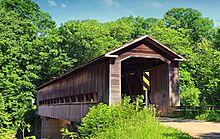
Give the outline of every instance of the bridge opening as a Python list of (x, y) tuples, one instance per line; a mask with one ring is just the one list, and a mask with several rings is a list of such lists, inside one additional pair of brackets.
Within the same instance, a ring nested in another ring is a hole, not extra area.
[(148, 103), (151, 104), (153, 103), (152, 99), (152, 95), (151, 84), (148, 92), (148, 96), (145, 95), (145, 91), (143, 89), (143, 72), (149, 72), (150, 76), (149, 82), (151, 83), (153, 79), (151, 77), (152, 72), (156, 72), (151, 70), (151, 69), (158, 66), (158, 65), (165, 64), (162, 60), (154, 58), (143, 58), (135, 57), (131, 57), (127, 59), (123, 61), (122, 60), (121, 81), (121, 89), (122, 97), (126, 96), (130, 96), (132, 102), (136, 101), (137, 96), (141, 95), (145, 96), (144, 97), (146, 103), (146, 98), (148, 99)]

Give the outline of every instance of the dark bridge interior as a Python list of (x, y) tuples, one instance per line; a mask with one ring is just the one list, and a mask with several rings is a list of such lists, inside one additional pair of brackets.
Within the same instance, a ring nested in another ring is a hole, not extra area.
[[(151, 74), (151, 68), (159, 65), (164, 63), (162, 60), (153, 58), (144, 58), (132, 57), (127, 59), (122, 62), (122, 66), (121, 81), (122, 81), (121, 88), (122, 96), (130, 96), (132, 101), (135, 101), (137, 96), (140, 95), (144, 95), (143, 86), (143, 72), (145, 71), (149, 71)], [(150, 89), (149, 94), (151, 91)]]

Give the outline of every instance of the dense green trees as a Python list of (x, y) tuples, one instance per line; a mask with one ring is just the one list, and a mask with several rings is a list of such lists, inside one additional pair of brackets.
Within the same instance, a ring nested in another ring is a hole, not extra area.
[(0, 133), (5, 128), (13, 127), (15, 121), (23, 118), (26, 112), (33, 108), (33, 104), (36, 93), (36, 87), (42, 83), (62, 73), (67, 69), (66, 65), (71, 66), (71, 60), (65, 57), (66, 55), (58, 45), (57, 46), (59, 36), (54, 36), (53, 34), (56, 30), (54, 21), (51, 20), (48, 15), (41, 12), (36, 4), (28, 0), (22, 1), (4, 0), (0, 2), (1, 11), (0, 9), (0, 81), (0, 94), (1, 98), (0, 113), (0, 122), (1, 120)]
[(100, 23), (94, 20), (72, 21), (64, 22), (58, 29), (55, 25), (55, 23), (49, 15), (41, 11), (39, 6), (29, 0), (1, 0), (0, 3), (0, 93), (0, 132), (13, 126), (13, 123), (18, 119), (22, 119), (27, 111), (32, 109), (36, 93), (36, 87), (61, 74), (85, 62), (101, 55), (119, 46), (124, 43), (142, 35), (148, 34), (152, 36), (185, 57), (188, 60), (180, 65), (180, 72), (181, 103), (184, 105), (198, 105), (204, 97), (208, 104), (219, 105), (220, 95), (220, 28), (214, 28), (212, 20), (203, 17), (199, 11), (193, 9), (175, 8), (168, 11), (162, 19), (154, 18), (132, 17), (123, 17), (115, 21), (106, 23)]
[(213, 35), (213, 29), (214, 25), (213, 21), (208, 18), (206, 18), (202, 17), (202, 14), (197, 10), (189, 8), (174, 8), (165, 13), (164, 18), (167, 27), (170, 28), (177, 30), (177, 29), (182, 28), (188, 30), (189, 35), (193, 42), (191, 43), (199, 41), (204, 37), (207, 38), (212, 39)]
[(77, 64), (81, 64), (87, 61), (97, 57), (103, 54), (112, 49), (116, 46), (119, 46), (120, 43), (114, 38), (110, 35), (110, 30), (107, 28), (102, 24), (94, 20), (88, 20), (84, 21), (69, 21), (61, 25), (59, 29), (59, 35), (62, 39), (62, 41), (59, 45), (62, 49), (66, 51), (68, 56), (69, 57), (76, 60)]
[(0, 18), (1, 22), (0, 23), (1, 32), (0, 36), (1, 56), (1, 69), (0, 74), (1, 78), (0, 84), (1, 94), (4, 100), (5, 113), (10, 114), (9, 121), (13, 121), (20, 117), (24, 110), (31, 107), (31, 102), (34, 97), (33, 92), (35, 92), (35, 88), (34, 84), (30, 82), (31, 78), (35, 78), (35, 76), (26, 72), (29, 72), (26, 70), (27, 66), (31, 66), (30, 60), (32, 59), (31, 56), (27, 54), (29, 49), (25, 48), (29, 46), (34, 37), (35, 30), (35, 26), (31, 24), (29, 20), (21, 20), (21, 17), (16, 13), (12, 11), (7, 11), (7, 9), (1, 9), (0, 14)]

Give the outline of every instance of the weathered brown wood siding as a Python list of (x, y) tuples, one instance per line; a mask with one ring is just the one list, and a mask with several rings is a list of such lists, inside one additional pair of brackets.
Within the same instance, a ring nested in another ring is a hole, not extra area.
[(168, 113), (170, 109), (170, 101), (169, 84), (169, 73), (168, 68), (169, 70), (169, 65), (167, 64), (164, 64), (151, 68), (151, 91), (150, 96), (152, 103), (156, 104), (157, 109), (163, 114), (164, 113)]
[(93, 102), (89, 103), (78, 103), (66, 104), (48, 105), (43, 105), (39, 106), (38, 110), (38, 114), (45, 117), (57, 118), (58, 119), (63, 119), (79, 123), (84, 116), (88, 113), (90, 107), (91, 107), (98, 104), (96, 103)]
[(170, 93), (170, 105), (173, 106), (180, 106), (179, 87), (179, 71), (178, 62), (173, 62), (170, 64), (169, 71), (169, 77)]
[[(58, 81), (43, 88), (38, 91), (38, 96), (37, 96), (39, 101), (49, 99), (59, 98), (62, 97), (76, 95), (85, 94), (93, 92), (97, 92), (98, 94), (98, 102), (102, 101), (107, 103), (108, 99), (106, 93), (108, 94), (108, 62), (103, 63), (97, 64), (74, 73), (69, 76)], [(105, 97), (102, 96), (104, 95)]]
[[(107, 62), (99, 63), (72, 73), (72, 74), (47, 86), (40, 89), (37, 94), (38, 106), (38, 111), (39, 115), (44, 116), (58, 118), (68, 118), (70, 120), (72, 115), (73, 116), (72, 120), (77, 119), (81, 119), (88, 110), (87, 105), (85, 105), (85, 110), (81, 110), (84, 112), (82, 113), (78, 113), (81, 112), (77, 109), (82, 108), (82, 106), (78, 107), (78, 103), (76, 106), (74, 103), (82, 102), (79, 100), (74, 100), (73, 104), (69, 99), (66, 103), (64, 98), (62, 101), (65, 101), (57, 103), (60, 105), (53, 104), (49, 106), (42, 104), (41, 106), (39, 102), (41, 102), (45, 100), (52, 101), (56, 101), (56, 99), (61, 98), (70, 97), (73, 96), (79, 96), (74, 99), (80, 99), (78, 98), (82, 97), (84, 103), (86, 99), (84, 94), (92, 94), (97, 93), (97, 99), (92, 101), (94, 101), (98, 103), (101, 102), (108, 103), (109, 99), (109, 75), (108, 77), (109, 71), (109, 67), (108, 60)], [(75, 117), (74, 115), (78, 115), (80, 117)], [(68, 104), (71, 103), (71, 105), (66, 105), (64, 104)], [(70, 116), (66, 117), (66, 115)]]
[(109, 104), (116, 104), (120, 102), (121, 96), (121, 63), (120, 59), (117, 59), (110, 62), (111, 63), (109, 67), (109, 76), (110, 74), (109, 81)]

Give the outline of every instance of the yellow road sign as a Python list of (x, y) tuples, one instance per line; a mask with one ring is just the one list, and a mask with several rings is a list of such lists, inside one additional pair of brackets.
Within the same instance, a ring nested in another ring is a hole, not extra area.
[(149, 90), (150, 88), (150, 73), (148, 72), (143, 72), (143, 90)]

